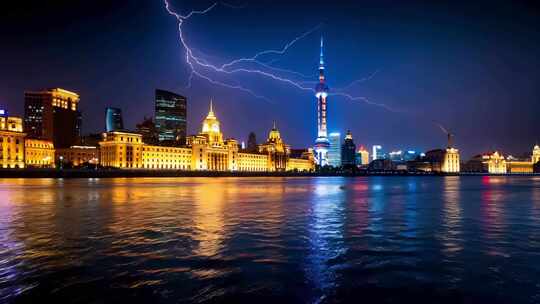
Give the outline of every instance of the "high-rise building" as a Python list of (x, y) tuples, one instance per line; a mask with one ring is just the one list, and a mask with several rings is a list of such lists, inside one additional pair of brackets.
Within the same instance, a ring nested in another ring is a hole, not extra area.
[(112, 107), (107, 107), (106, 110), (106, 130), (107, 132), (118, 131), (125, 129), (124, 128), (121, 109)]
[(330, 166), (336, 167), (340, 167), (341, 165), (341, 134), (338, 132), (332, 132), (334, 133), (330, 133), (328, 138), (329, 142), (329, 146), (327, 154), (327, 164)]
[(156, 145), (158, 142), (158, 134), (156, 126), (154, 122), (151, 118), (144, 117), (143, 121), (140, 123), (136, 125), (136, 127), (137, 133), (141, 134), (143, 142), (147, 144)]
[(256, 152), (258, 149), (258, 147), (255, 133), (254, 132), (250, 132), (248, 136), (247, 149), (250, 152)]
[(344, 168), (357, 166), (356, 165), (356, 161), (355, 157), (356, 151), (356, 146), (354, 143), (351, 132), (349, 131), (348, 131), (345, 137), (344, 143), (341, 147), (341, 164)]
[(368, 165), (369, 163), (369, 153), (365, 148), (364, 146), (361, 146), (358, 151), (357, 154), (357, 164), (362, 165)]
[(325, 71), (323, 48), (323, 39), (321, 36), (320, 49), (319, 76), (319, 82), (315, 88), (315, 95), (317, 99), (317, 124), (318, 128), (317, 137), (314, 147), (315, 160), (317, 165), (322, 166), (328, 165), (328, 152), (330, 147), (330, 143), (328, 139), (327, 128), (327, 99), (329, 87), (326, 85), (324, 69)]
[(381, 145), (373, 145), (372, 148), (372, 160), (383, 159), (384, 159), (387, 157), (383, 150)]
[(186, 121), (187, 115), (187, 101), (186, 97), (170, 92), (164, 90), (156, 89), (155, 94), (155, 123), (158, 134), (158, 140), (163, 143), (169, 143), (177, 145), (184, 145), (185, 143), (187, 125)]
[(25, 92), (25, 116), (24, 120), (25, 126), (25, 130), (29, 138), (33, 138), (53, 141), (55, 147), (60, 148), (68, 147), (77, 143), (80, 135), (81, 121), (81, 115), (78, 110), (79, 94), (59, 88), (52, 88), (39, 91), (29, 92)]

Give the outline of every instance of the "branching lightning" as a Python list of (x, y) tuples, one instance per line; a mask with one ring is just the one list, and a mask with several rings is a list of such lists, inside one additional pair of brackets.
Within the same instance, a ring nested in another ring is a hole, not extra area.
[[(315, 88), (305, 86), (308, 81), (299, 81), (282, 76), (277, 73), (284, 73), (298, 77), (304, 78), (308, 78), (308, 76), (295, 71), (275, 67), (267, 63), (260, 61), (259, 58), (266, 55), (283, 55), (295, 44), (299, 41), (320, 28), (320, 24), (288, 42), (285, 46), (280, 49), (263, 50), (250, 57), (235, 59), (227, 63), (220, 65), (213, 64), (208, 60), (196, 55), (193, 48), (190, 46), (184, 36), (183, 27), (183, 23), (195, 15), (205, 15), (221, 3), (217, 2), (202, 10), (193, 10), (186, 15), (182, 15), (172, 10), (169, 0), (163, 0), (168, 13), (176, 18), (178, 23), (178, 30), (180, 43), (185, 50), (185, 61), (190, 70), (190, 74), (188, 78), (188, 87), (191, 86), (192, 79), (196, 76), (213, 84), (242, 91), (251, 95), (257, 98), (272, 102), (270, 99), (263, 95), (255, 93), (252, 89), (248, 88), (237, 83), (231, 83), (230, 80), (224, 81), (215, 79), (210, 72), (214, 72), (215, 75), (228, 76), (235, 74), (249, 74), (258, 76), (284, 83), (300, 90), (315, 93)], [(328, 95), (343, 97), (351, 101), (361, 101), (369, 105), (378, 106), (393, 112), (400, 112), (387, 105), (373, 102), (365, 97), (354, 96), (342, 91), (355, 84), (361, 82), (371, 79), (378, 71), (367, 77), (362, 79), (356, 80), (343, 89), (339, 89)], [(220, 4), (233, 8), (239, 8), (225, 3)], [(246, 67), (244, 64), (248, 64), (262, 68)]]

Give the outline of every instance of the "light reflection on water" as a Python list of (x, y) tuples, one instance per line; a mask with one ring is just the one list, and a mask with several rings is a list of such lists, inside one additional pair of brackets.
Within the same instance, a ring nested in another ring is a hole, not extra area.
[(275, 302), (282, 301), (316, 303), (363, 300), (402, 302), (412, 300), (423, 302), (540, 302), (540, 177), (387, 177), (353, 178), (330, 177), (326, 178), (214, 178), (22, 179), (0, 180), (0, 301), (35, 302), (49, 300), (61, 302), (111, 302), (115, 300), (137, 302)]

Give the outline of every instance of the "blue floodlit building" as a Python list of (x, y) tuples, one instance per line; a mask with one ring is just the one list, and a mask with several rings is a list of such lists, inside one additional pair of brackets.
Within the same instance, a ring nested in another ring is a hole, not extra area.
[(106, 110), (106, 131), (109, 132), (117, 131), (125, 129), (124, 128), (123, 123), (122, 112), (120, 108), (107, 107)]
[(329, 134), (329, 143), (330, 143), (328, 151), (328, 165), (335, 167), (340, 167), (341, 165), (341, 134), (338, 132), (334, 132)]

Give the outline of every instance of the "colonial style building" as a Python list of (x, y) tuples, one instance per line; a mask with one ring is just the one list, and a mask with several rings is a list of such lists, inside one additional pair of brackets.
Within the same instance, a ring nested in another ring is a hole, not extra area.
[(276, 127), (271, 130), (267, 142), (259, 146), (259, 153), (247, 153), (239, 150), (238, 142), (234, 139), (224, 139), (220, 127), (220, 122), (216, 116), (211, 101), (209, 113), (203, 121), (200, 134), (187, 137), (187, 146), (183, 147), (155, 146), (144, 143), (140, 134), (123, 132), (108, 132), (103, 134), (103, 139), (100, 143), (100, 161), (103, 166), (108, 167), (135, 169), (147, 169), (213, 171), (235, 171), (260, 172), (294, 170), (305, 171), (314, 170), (313, 159), (289, 158), (290, 150), (288, 145), (284, 144)]
[(471, 160), (467, 162), (465, 171), (495, 174), (503, 174), (507, 173), (507, 166), (505, 157), (497, 151), (495, 151), (474, 156)]
[(55, 151), (53, 141), (35, 139), (31, 139), (27, 138), (25, 141), (25, 161), (26, 167), (43, 168), (50, 168), (54, 167), (55, 163)]
[(99, 148), (92, 146), (72, 146), (69, 148), (57, 149), (55, 152), (55, 158), (57, 163), (64, 165), (70, 165), (74, 167), (78, 167), (89, 164), (92, 165), (99, 165)]
[(0, 116), (0, 168), (25, 168), (24, 159), (24, 139), (26, 134), (23, 132), (22, 119), (17, 117)]
[(267, 171), (287, 171), (287, 164), (289, 160), (291, 151), (290, 150), (290, 146), (285, 144), (281, 137), (280, 133), (276, 126), (274, 121), (273, 127), (269, 133), (266, 143), (259, 145), (259, 152), (266, 155), (268, 159), (267, 164)]
[(466, 165), (466, 171), (473, 172), (480, 172), (494, 174), (504, 174), (508, 173), (523, 174), (535, 173), (535, 164), (539, 163), (540, 159), (540, 146), (534, 145), (531, 157), (517, 158), (510, 156), (504, 157), (503, 154), (497, 151), (478, 155), (472, 158)]
[(460, 159), (459, 150), (453, 147), (449, 147), (445, 149), (437, 149), (426, 152), (426, 157), (422, 160), (430, 163), (432, 172), (452, 173), (456, 173), (460, 172)]

